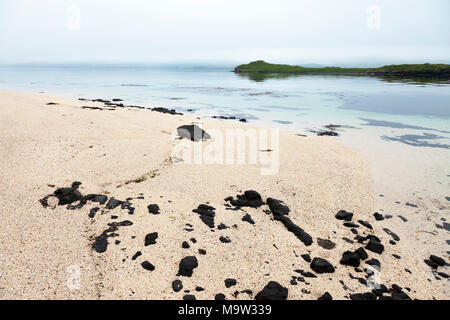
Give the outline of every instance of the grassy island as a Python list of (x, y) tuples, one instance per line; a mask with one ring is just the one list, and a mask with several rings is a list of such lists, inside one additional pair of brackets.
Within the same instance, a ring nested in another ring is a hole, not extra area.
[(450, 65), (446, 64), (414, 64), (390, 65), (377, 68), (348, 68), (334, 67), (312, 68), (282, 64), (273, 64), (260, 60), (245, 64), (235, 67), (234, 72), (239, 73), (268, 73), (291, 74), (342, 74), (365, 75), (382, 75), (405, 76), (450, 76)]

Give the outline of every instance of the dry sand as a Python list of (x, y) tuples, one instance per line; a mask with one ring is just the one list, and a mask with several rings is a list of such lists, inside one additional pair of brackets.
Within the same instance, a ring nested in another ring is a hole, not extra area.
[[(360, 225), (358, 229), (361, 235), (374, 234), (381, 238), (386, 250), (380, 255), (368, 251), (370, 257), (381, 261), (381, 282), (390, 288), (394, 284), (400, 285), (411, 298), (426, 299), (447, 299), (446, 286), (437, 286), (427, 267), (416, 255), (389, 244), (390, 236), (382, 231), (386, 221), (377, 222), (373, 217), (376, 199), (369, 167), (360, 154), (329, 137), (301, 137), (285, 130), (280, 134), (279, 156), (281, 165), (276, 175), (261, 175), (259, 165), (211, 165), (185, 164), (170, 156), (173, 147), (181, 142), (173, 134), (180, 125), (200, 122), (206, 131), (224, 130), (228, 128), (249, 128), (248, 124), (165, 114), (138, 109), (118, 108), (114, 111), (82, 109), (81, 105), (104, 107), (102, 103), (79, 101), (46, 95), (26, 94), (1, 91), (0, 96), (0, 204), (2, 219), (0, 226), (0, 299), (181, 299), (187, 289), (199, 299), (213, 299), (217, 293), (224, 293), (228, 299), (252, 299), (271, 279), (290, 289), (288, 299), (316, 299), (327, 291), (336, 299), (347, 299), (349, 294), (367, 292), (368, 288), (348, 276), (364, 277), (364, 273), (339, 264), (343, 251), (359, 249), (360, 243), (346, 243), (342, 238), (355, 236), (334, 217), (341, 208), (354, 213), (353, 221), (366, 220), (374, 226), (373, 232)], [(258, 191), (265, 200), (268, 196), (284, 201), (291, 209), (290, 218), (313, 237), (314, 244), (307, 247), (270, 215), (262, 212), (269, 207), (243, 208), (255, 221), (254, 226), (241, 220), (244, 210), (226, 210), (224, 198), (240, 194), (249, 189)], [(80, 210), (67, 210), (66, 206), (44, 207), (38, 201), (59, 187), (68, 187), (75, 181), (83, 182), (79, 189), (83, 194), (100, 193), (122, 200), (142, 194), (144, 199), (131, 199), (135, 212), (130, 216), (127, 210), (102, 208), (93, 219), (88, 218), (89, 210), (97, 205), (89, 203)], [(289, 284), (292, 276), (301, 276), (293, 270), (311, 271), (309, 264), (299, 256), (305, 253), (326, 259), (336, 266), (336, 273), (318, 275), (296, 285)], [(132, 226), (119, 227), (116, 237), (108, 238), (109, 245), (106, 252), (99, 253), (92, 249), (93, 240), (108, 228), (106, 224), (126, 220), (133, 222)], [(216, 207), (215, 224), (223, 223), (231, 228), (223, 230), (209, 229), (192, 210), (202, 203)], [(181, 258), (192, 255), (198, 258), (198, 266), (191, 277), (176, 277)], [(327, 250), (317, 245), (317, 238), (329, 239), (336, 243), (336, 248)], [(159, 232), (155, 245), (144, 246), (145, 234)], [(177, 293), (172, 290), (171, 282), (176, 279), (183, 280), (183, 290)], [(157, 203), (162, 211), (159, 215), (148, 214), (147, 205)], [(80, 269), (80, 286), (72, 287), (73, 269)], [(147, 271), (140, 265), (146, 259), (155, 266), (155, 271)], [(228, 278), (237, 279), (237, 285), (227, 289), (223, 281)], [(233, 292), (251, 289), (254, 294), (240, 293), (234, 298)], [(227, 236), (232, 242), (227, 244), (219, 241), (219, 236)], [(190, 249), (181, 248), (182, 241), (190, 242)], [(193, 226), (193, 232), (185, 232), (187, 222)], [(130, 259), (139, 250), (143, 254), (135, 260)], [(206, 250), (206, 255), (199, 255), (198, 248)], [(194, 291), (197, 286), (204, 288), (201, 292)], [(398, 261), (392, 254), (401, 255)], [(59, 105), (46, 105), (54, 101)]]

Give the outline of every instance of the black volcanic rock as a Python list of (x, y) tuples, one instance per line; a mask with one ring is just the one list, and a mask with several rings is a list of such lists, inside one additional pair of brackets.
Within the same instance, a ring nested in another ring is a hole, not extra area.
[(114, 209), (119, 206), (123, 204), (123, 201), (118, 200), (113, 197), (114, 198), (110, 198), (108, 202), (105, 207), (105, 208), (110, 210)]
[(226, 278), (225, 282), (224, 280), (226, 288), (230, 288), (231, 286), (235, 286), (237, 282), (235, 279), (228, 278), (227, 280)]
[(327, 292), (325, 292), (322, 296), (317, 299), (318, 300), (333, 300), (332, 296)]
[(269, 208), (274, 215), (288, 215), (290, 211), (289, 207), (279, 200), (271, 198), (267, 198), (267, 203), (269, 206)]
[(219, 240), (223, 243), (230, 243), (231, 241), (228, 237), (220, 236)]
[(204, 204), (200, 204), (197, 209), (193, 209), (192, 211), (199, 214), (201, 219), (208, 227), (213, 228), (214, 228), (215, 224), (214, 223), (215, 211), (214, 213), (215, 208), (211, 206)]
[(429, 259), (435, 263), (440, 266), (444, 266), (446, 264), (444, 259), (435, 255), (431, 255)]
[(138, 251), (133, 255), (132, 260), (136, 260), (138, 257), (142, 255), (143, 254), (139, 251)]
[(359, 256), (361, 260), (364, 260), (368, 258), (368, 254), (367, 253), (363, 247), (358, 248), (355, 252)]
[(311, 262), (312, 260), (309, 254), (302, 254), (301, 257), (307, 262)]
[(347, 265), (355, 267), (358, 267), (360, 264), (360, 257), (357, 253), (348, 251), (345, 251), (340, 261), (341, 264), (343, 265)]
[(156, 215), (160, 213), (160, 209), (158, 205), (156, 204), (151, 204), (147, 206), (148, 210), (148, 211), (151, 215), (152, 214)]
[(383, 232), (384, 231), (388, 234), (394, 239), (392, 240), (399, 241), (400, 241), (400, 238), (393, 232), (387, 228), (383, 228)]
[(205, 131), (196, 125), (184, 125), (177, 128), (177, 132), (179, 136), (194, 141), (198, 141), (207, 140), (211, 138), (211, 136)]
[(178, 275), (189, 277), (191, 277), (195, 268), (198, 267), (198, 262), (196, 257), (194, 256), (189, 256), (184, 258), (180, 261)]
[(316, 258), (318, 257), (314, 258), (310, 265), (311, 269), (317, 273), (321, 274), (324, 273), (333, 273), (335, 270), (333, 266), (326, 260), (321, 258)]
[(365, 248), (370, 251), (380, 254), (384, 251), (384, 247), (380, 242), (373, 238), (372, 237), (368, 243)]
[(216, 294), (214, 299), (218, 301), (225, 300), (226, 298), (224, 294), (220, 293), (218, 294)]
[(147, 234), (145, 238), (145, 246), (152, 245), (152, 244), (156, 244), (156, 240), (158, 237), (158, 233), (156, 232), (152, 232), (154, 233)]
[(274, 219), (280, 221), (281, 221), (288, 231), (293, 233), (299, 240), (303, 242), (306, 246), (310, 246), (312, 243), (312, 237), (301, 228), (293, 223), (288, 217), (284, 215), (280, 215), (278, 216), (274, 215)]
[(367, 228), (372, 230), (373, 229), (370, 223), (366, 221), (360, 220), (358, 220), (358, 224), (359, 223)]
[(246, 213), (242, 219), (242, 221), (244, 221), (254, 225), (255, 223), (251, 216), (247, 213)]
[(286, 300), (288, 295), (288, 289), (282, 286), (278, 283), (274, 281), (271, 281), (256, 295), (255, 300)]
[(225, 199), (225, 201), (230, 202), (231, 205), (238, 208), (243, 207), (247, 207), (258, 208), (265, 203), (262, 200), (261, 195), (257, 192), (253, 190), (247, 190), (241, 195), (237, 195), (235, 200), (233, 197), (229, 197)]
[(156, 108), (152, 108), (151, 111), (163, 113), (174, 115), (182, 115), (182, 113), (177, 113), (175, 109), (169, 109), (161, 107), (154, 107)]
[(141, 263), (141, 265), (145, 270), (152, 271), (155, 269), (155, 266), (150, 263), (151, 262), (145, 261)]
[(183, 300), (196, 300), (196, 297), (193, 295), (189, 295), (191, 294), (183, 296)]
[(383, 215), (377, 212), (376, 211), (373, 215), (377, 221), (381, 221), (385, 219)]
[(70, 204), (76, 201), (80, 201), (82, 199), (82, 195), (78, 190), (78, 189), (81, 184), (80, 182), (73, 182), (71, 187), (69, 188), (60, 188), (56, 190), (55, 190), (53, 195), (58, 198), (58, 205), (63, 205)]
[(367, 261), (366, 260), (366, 264), (377, 267), (379, 269), (381, 268), (381, 264), (379, 260), (375, 259), (371, 259)]
[(440, 266), (438, 264), (430, 260), (424, 260), (425, 263), (429, 266), (434, 269), (436, 269)]
[(376, 300), (376, 295), (374, 293), (370, 292), (366, 293), (363, 293), (351, 294), (350, 297), (351, 300)]
[(174, 292), (178, 292), (183, 289), (182, 281), (177, 279), (172, 282), (172, 287), (174, 291)]
[(351, 221), (353, 216), (353, 213), (348, 212), (344, 210), (340, 210), (336, 215), (336, 219), (340, 220)]
[(190, 248), (190, 246), (188, 242), (186, 241), (185, 240), (182, 244), (182, 248), (186, 249)]
[(330, 250), (335, 248), (336, 244), (330, 240), (326, 239), (317, 238), (317, 242), (319, 246), (325, 249)]

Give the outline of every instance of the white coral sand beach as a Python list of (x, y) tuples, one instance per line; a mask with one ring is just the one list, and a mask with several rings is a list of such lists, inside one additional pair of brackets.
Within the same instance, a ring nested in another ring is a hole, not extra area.
[[(184, 142), (186, 148), (220, 142), (230, 131), (251, 129), (250, 124), (197, 118), (191, 115), (172, 115), (135, 108), (115, 108), (99, 102), (81, 101), (49, 95), (0, 91), (0, 247), (0, 299), (182, 299), (187, 289), (198, 299), (214, 299), (220, 292), (228, 299), (252, 299), (272, 280), (288, 289), (288, 299), (317, 299), (328, 291), (334, 299), (348, 299), (351, 295), (373, 291), (366, 282), (384, 285), (390, 292), (382, 292), (386, 296), (402, 292), (414, 299), (445, 299), (449, 297), (447, 282), (436, 280), (431, 268), (422, 261), (434, 253), (439, 255), (446, 251), (434, 248), (432, 238), (444, 242), (445, 235), (427, 235), (423, 219), (405, 211), (400, 214), (409, 220), (407, 224), (397, 217), (377, 222), (373, 215), (380, 207), (380, 175), (363, 153), (347, 146), (332, 137), (301, 136), (291, 131), (278, 131), (278, 141), (257, 153), (275, 155), (279, 161), (275, 174), (262, 174), (263, 163), (189, 163), (173, 155), (173, 150)], [(257, 191), (265, 203), (267, 198), (278, 199), (290, 208), (288, 219), (312, 238), (312, 245), (306, 245), (273, 214), (266, 203), (256, 208), (235, 205), (223, 199), (243, 194), (247, 190)], [(110, 210), (103, 204), (88, 200), (85, 205), (71, 210), (65, 205), (59, 205), (55, 197), (48, 197), (47, 207), (39, 201), (59, 188), (71, 187), (73, 182), (81, 182), (77, 190), (83, 195), (98, 194), (129, 203)], [(366, 249), (369, 258), (359, 261), (359, 268), (339, 263), (345, 252), (367, 246), (372, 235), (379, 239), (384, 248), (381, 254)], [(176, 137), (177, 127), (193, 124), (200, 125), (212, 138), (205, 142), (187, 142)], [(333, 273), (317, 273), (301, 255), (327, 260), (335, 269)], [(203, 204), (215, 207), (214, 228), (209, 227), (193, 209)], [(191, 276), (178, 275), (180, 260), (194, 255), (198, 263)], [(377, 258), (381, 266), (379, 274), (371, 278), (365, 271), (369, 266), (366, 262)], [(341, 210), (353, 213), (353, 229), (334, 217)], [(101, 235), (107, 250), (95, 250), (94, 243)], [(146, 235), (157, 232), (155, 244), (145, 245)], [(171, 282), (180, 279), (184, 289), (175, 293)], [(148, 213), (149, 204), (158, 204), (159, 214)], [(402, 239), (392, 244), (393, 237), (382, 229), (387, 228)], [(236, 279), (236, 285), (225, 287), (225, 279)], [(255, 224), (242, 220), (248, 213)], [(397, 213), (394, 206), (381, 213)], [(366, 240), (358, 242), (353, 231)], [(369, 223), (373, 229), (361, 224), (358, 220)], [(306, 277), (307, 272), (313, 273), (316, 277)], [(181, 247), (186, 240), (190, 248)], [(224, 154), (232, 151), (225, 146)], [(229, 228), (217, 228), (222, 223)], [(383, 195), (393, 202), (389, 194)]]

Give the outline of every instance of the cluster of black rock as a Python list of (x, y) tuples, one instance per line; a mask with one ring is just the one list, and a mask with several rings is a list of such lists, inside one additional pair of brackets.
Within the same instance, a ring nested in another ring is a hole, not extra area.
[[(368, 254), (382, 255), (385, 249), (380, 238), (373, 234), (373, 227), (369, 222), (360, 219), (353, 223), (353, 213), (341, 209), (335, 216), (338, 220), (343, 221), (343, 225), (351, 229), (354, 234), (353, 240), (346, 238), (346, 242), (359, 245), (354, 249), (344, 251), (338, 264), (344, 267), (353, 267), (355, 272), (365, 274), (365, 277), (356, 277), (349, 273), (350, 279), (355, 280), (366, 286), (368, 281), (381, 266), (380, 261)], [(258, 191), (248, 190), (241, 194), (224, 198), (226, 210), (243, 211), (242, 221), (255, 225), (255, 221), (244, 208), (252, 208), (257, 209), (267, 205), (266, 213), (272, 216), (274, 221), (278, 221), (307, 247), (313, 243), (313, 238), (289, 218), (290, 209), (283, 201), (268, 197), (264, 202)], [(57, 198), (59, 206), (65, 206), (69, 210), (81, 209), (89, 203), (96, 203), (95, 207), (90, 209), (89, 217), (93, 219), (98, 211), (112, 210), (119, 207), (123, 210), (127, 210), (130, 215), (134, 214), (134, 208), (130, 201), (134, 198), (128, 198), (124, 201), (102, 194), (91, 194), (83, 195), (79, 189), (81, 182), (73, 182), (70, 187), (56, 189), (53, 193), (39, 200), (43, 207), (49, 207), (49, 197)], [(293, 276), (289, 283), (294, 286), (301, 282), (309, 285), (306, 279), (318, 278), (318, 275), (334, 273), (337, 267), (325, 259), (317, 256), (312, 258), (309, 253), (302, 253), (301, 258), (308, 263), (312, 272), (299, 269), (293, 271), (299, 275)], [(407, 293), (399, 286), (394, 284), (388, 289), (384, 284), (379, 284), (369, 292), (349, 294), (351, 300), (400, 299), (410, 299)], [(119, 228), (133, 226), (132, 222), (128, 220), (107, 223), (107, 228), (99, 235), (93, 238), (92, 248), (98, 253), (104, 253), (108, 247), (108, 239), (117, 237)], [(179, 277), (192, 277), (199, 264), (197, 257), (191, 254), (181, 259), (176, 277), (171, 286), (176, 293), (183, 289), (183, 283)], [(256, 300), (285, 300), (288, 296), (288, 289), (276, 281), (270, 281), (264, 288), (255, 295)], [(215, 208), (208, 203), (199, 205), (192, 211), (198, 214), (201, 221), (213, 231), (229, 229), (223, 222), (215, 226)], [(432, 254), (425, 263), (434, 269), (446, 265), (445, 260)], [(325, 250), (335, 250), (337, 244), (328, 239), (316, 238), (317, 244)], [(146, 235), (144, 241), (144, 246), (155, 245), (158, 238), (158, 232), (153, 232)], [(147, 206), (149, 214), (155, 215), (160, 214), (160, 207), (156, 204), (151, 204)], [(225, 288), (230, 288), (238, 285), (237, 280), (232, 278), (224, 279)], [(142, 268), (148, 271), (154, 271), (156, 267), (150, 262), (146, 260), (141, 263)], [(196, 238), (190, 238), (191, 244), (187, 241), (182, 241), (181, 248), (192, 250), (190, 246), (197, 243)], [(387, 228), (382, 229), (389, 235), (394, 243), (401, 240), (396, 234)], [(220, 235), (218, 240), (224, 244), (231, 243), (229, 236)], [(195, 299), (195, 295), (191, 294), (189, 290), (185, 290), (183, 299)], [(236, 291), (232, 294), (235, 298), (241, 293), (252, 294), (252, 290), (246, 289), (242, 291)], [(333, 300), (329, 293), (325, 292), (318, 300)], [(214, 299), (223, 300), (227, 297), (222, 293), (217, 293)], [(378, 213), (374, 213), (375, 221), (381, 221), (385, 218)], [(193, 226), (187, 222), (184, 231), (189, 232), (193, 230)], [(143, 254), (140, 250), (133, 255), (132, 260), (136, 260)], [(361, 226), (370, 234), (362, 235), (357, 231)], [(201, 256), (206, 254), (206, 250), (198, 248), (198, 252)], [(445, 273), (439, 272), (440, 277), (449, 278)], [(195, 289), (198, 292), (205, 290), (198, 285)], [(310, 290), (302, 289), (303, 294), (309, 294)], [(346, 288), (344, 281), (340, 280), (341, 284)], [(392, 255), (397, 259), (402, 259), (397, 255)], [(117, 215), (110, 218), (116, 219)], [(121, 242), (116, 240), (116, 244)], [(365, 266), (361, 267), (364, 262)]]
[(239, 118), (239, 119), (237, 117), (233, 116), (226, 116), (220, 115), (222, 116), (213, 116), (211, 117), (215, 119), (228, 120), (238, 120), (241, 122), (247, 122), (247, 119), (243, 118)]

